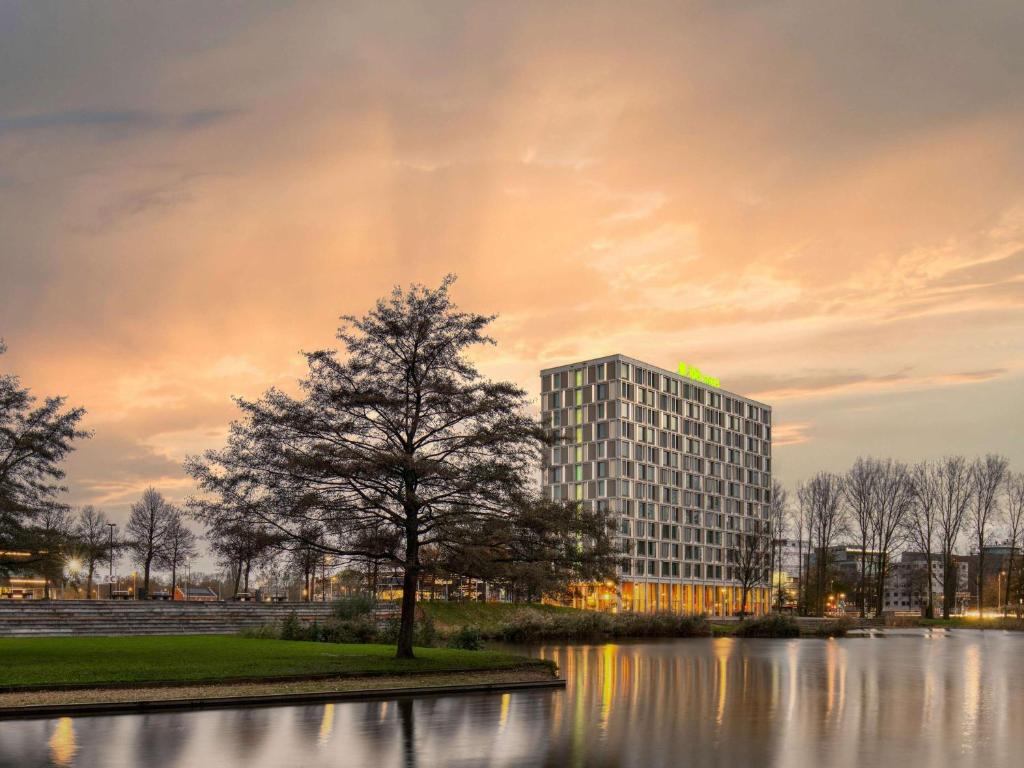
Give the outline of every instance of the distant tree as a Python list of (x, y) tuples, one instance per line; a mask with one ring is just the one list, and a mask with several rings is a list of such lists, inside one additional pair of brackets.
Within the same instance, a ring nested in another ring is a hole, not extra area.
[[(208, 543), (219, 564), (231, 575), (234, 595), (242, 588), (248, 592), (251, 573), (265, 558), (276, 552), (284, 537), (282, 533), (267, 522), (269, 515), (261, 510), (261, 506), (272, 502), (259, 485), (253, 482), (247, 472), (233, 470), (234, 458), (225, 473), (217, 478), (217, 482), (203, 486), (208, 493), (202, 497), (190, 498), (187, 503), (191, 515), (204, 524)], [(225, 452), (222, 457), (227, 458), (229, 454)]]
[(476, 579), (505, 587), (514, 599), (539, 600), (545, 596), (556, 598), (568, 596), (572, 586), (582, 582), (603, 582), (616, 578), (621, 555), (614, 547), (614, 522), (609, 512), (596, 506), (588, 508), (576, 501), (554, 501), (525, 496), (503, 518), (472, 521), (458, 530), (447, 530), (433, 548), (441, 551), (432, 566), (434, 571), (447, 575)]
[(126, 544), (134, 562), (144, 570), (143, 587), (145, 596), (149, 596), (151, 568), (165, 546), (167, 534), (175, 515), (176, 509), (157, 491), (151, 487), (145, 491), (140, 501), (132, 506), (129, 520), (126, 527)]
[[(1024, 543), (1024, 473), (1016, 473), (1008, 472), (1004, 482), (1005, 505), (1006, 511), (1005, 517), (1010, 550), (1005, 592), (1005, 597), (1003, 601), (1004, 609), (1010, 603), (1010, 592), (1015, 572), (1015, 564), (1017, 552), (1021, 550)], [(1018, 596), (1024, 596), (1024, 579), (1018, 577), (1017, 592)]]
[(816, 554), (816, 615), (824, 615), (826, 584), (831, 562), (831, 549), (847, 528), (843, 502), (843, 481), (841, 477), (827, 472), (820, 472), (800, 488), (806, 504), (809, 523), (808, 528), (812, 545)]
[(91, 505), (87, 505), (81, 509), (74, 525), (74, 538), (86, 572), (86, 597), (91, 599), (95, 572), (98, 563), (107, 560), (111, 555), (111, 536), (106, 515)]
[(172, 508), (169, 518), (166, 523), (163, 539), (156, 556), (156, 562), (158, 566), (171, 572), (171, 598), (175, 600), (175, 591), (177, 584), (177, 574), (179, 569), (198, 554), (197, 537), (187, 526), (184, 516), (178, 508)]
[(872, 537), (876, 553), (875, 584), (875, 601), (880, 613), (884, 604), (885, 583), (890, 573), (893, 553), (903, 545), (906, 528), (906, 522), (913, 509), (915, 501), (914, 489), (910, 471), (905, 464), (888, 459), (878, 462), (877, 479), (872, 507), (873, 533)]
[(973, 539), (978, 552), (977, 584), (979, 617), (983, 611), (985, 549), (990, 543), (989, 539), (993, 526), (998, 523), (999, 509), (999, 492), (1003, 488), (1009, 469), (1009, 461), (1004, 457), (990, 454), (982, 459), (976, 459), (971, 466), (971, 498), (968, 519)]
[(73, 539), (74, 523), (66, 507), (59, 504), (53, 504), (45, 507), (36, 513), (34, 522), (28, 532), (30, 541), (35, 553), (34, 569), (45, 578), (44, 597), (48, 600), (51, 596), (51, 584), (63, 582), (66, 563)]
[[(458, 311), (449, 298), (450, 276), (436, 290), (414, 285), (407, 292), (397, 288), (364, 317), (346, 316), (337, 336), (347, 349), (344, 361), (328, 350), (308, 354), (309, 375), (302, 385), (302, 400), (272, 389), (258, 402), (238, 401), (246, 417), (232, 426), (227, 453), (211, 452), (188, 466), (205, 490), (218, 487), (236, 459), (282, 502), (261, 507), (268, 521), (294, 541), (343, 557), (387, 557), (403, 573), (403, 595), (396, 653), (398, 658), (411, 658), (421, 547), (444, 543), (444, 533), (485, 520), (502, 521), (531, 480), (543, 431), (527, 413), (526, 393), (514, 384), (484, 380), (466, 355), (474, 347), (494, 343), (484, 330), (494, 317)], [(401, 547), (392, 554), (362, 547), (381, 528), (400, 536)], [(315, 543), (302, 537), (302, 528), (312, 521), (322, 526), (323, 539)]]
[(875, 516), (877, 497), (877, 486), (880, 480), (881, 463), (873, 458), (858, 457), (853, 466), (846, 474), (842, 485), (845, 501), (849, 510), (852, 524), (860, 549), (857, 599), (863, 616), (868, 616), (869, 578), (868, 571), (869, 551), (876, 528)]
[(751, 589), (765, 583), (765, 578), (772, 540), (768, 526), (757, 519), (746, 521), (750, 524), (750, 530), (742, 530), (731, 534), (732, 544), (733, 576), (739, 582), (741, 591), (740, 610), (740, 619), (745, 618), (747, 611), (747, 600)]
[[(68, 490), (62, 483), (65, 473), (61, 465), (66, 456), (73, 450), (75, 441), (89, 437), (90, 433), (78, 426), (86, 411), (81, 408), (65, 408), (65, 397), (48, 397), (37, 407), (36, 399), (27, 388), (22, 387), (19, 378), (12, 374), (0, 374), (0, 552), (7, 553), (32, 547), (28, 527), (48, 510), (67, 508), (58, 502), (58, 495)], [(13, 564), (24, 565), (26, 560), (0, 553), (0, 574), (5, 573)], [(7, 350), (0, 339), (0, 356)]]
[(958, 573), (954, 557), (972, 497), (972, 476), (971, 467), (963, 456), (951, 456), (938, 461), (934, 469), (938, 507), (938, 532), (943, 564), (943, 618), (949, 618), (951, 611), (956, 600)]
[[(786, 535), (788, 519), (788, 492), (777, 480), (773, 480), (769, 504), (769, 534), (771, 541), (769, 557), (769, 577), (774, 587), (774, 581), (781, 568), (782, 545)], [(774, 597), (777, 602), (777, 609), (782, 610), (783, 586), (780, 582)]]
[(926, 569), (925, 586), (926, 592), (926, 618), (934, 618), (934, 592), (932, 575), (935, 540), (939, 527), (939, 514), (941, 479), (936, 463), (922, 462), (914, 466), (911, 472), (911, 490), (915, 501), (910, 508), (904, 522), (908, 539), (914, 547), (925, 555)]
[(809, 576), (805, 568), (805, 553), (804, 548), (805, 540), (809, 549), (810, 545), (808, 526), (809, 522), (809, 493), (806, 485), (798, 485), (797, 490), (797, 506), (793, 514), (793, 522), (796, 530), (798, 554), (797, 573), (797, 611), (799, 615), (807, 615), (807, 581)]

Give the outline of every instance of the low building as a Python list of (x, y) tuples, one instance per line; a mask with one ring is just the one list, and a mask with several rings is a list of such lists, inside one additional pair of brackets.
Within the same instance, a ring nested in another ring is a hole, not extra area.
[[(940, 614), (944, 602), (943, 585), (945, 571), (941, 555), (932, 553), (930, 568), (927, 563), (927, 555), (919, 552), (904, 552), (898, 561), (891, 566), (883, 593), (883, 613), (910, 613), (921, 615), (925, 612), (928, 604), (929, 587), (934, 611)], [(958, 558), (957, 565), (957, 604), (950, 610), (955, 613), (962, 612), (963, 598), (969, 587), (967, 562)]]
[(211, 602), (219, 600), (217, 593), (210, 586), (198, 586), (192, 585), (183, 588), (181, 585), (175, 587), (174, 594), (174, 600), (179, 601), (202, 602)]

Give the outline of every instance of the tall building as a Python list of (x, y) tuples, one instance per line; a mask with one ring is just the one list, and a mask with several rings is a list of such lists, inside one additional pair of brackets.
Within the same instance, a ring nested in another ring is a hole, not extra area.
[[(718, 381), (683, 363), (674, 372), (619, 354), (541, 370), (542, 420), (559, 433), (560, 441), (547, 452), (543, 465), (544, 490), (550, 499), (572, 499), (610, 511), (617, 519), (617, 536), (624, 560), (618, 585), (580, 585), (578, 604), (592, 608), (729, 615), (740, 611), (739, 533), (766, 531), (771, 487), (771, 407), (721, 389)], [(763, 612), (770, 602), (767, 568), (748, 597), (747, 611)]]

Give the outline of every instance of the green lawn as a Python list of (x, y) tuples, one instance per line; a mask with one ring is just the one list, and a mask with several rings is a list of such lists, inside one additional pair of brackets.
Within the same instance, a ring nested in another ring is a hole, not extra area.
[(491, 633), (514, 615), (526, 612), (538, 612), (544, 614), (579, 614), (584, 612), (577, 609), (536, 603), (520, 604), (489, 602), (478, 602), (422, 601), (417, 604), (434, 622), (446, 628), (474, 627), (486, 634)]
[(241, 638), (234, 636), (163, 636), (159, 637), (22, 638), (12, 639), (0, 638), (0, 687), (156, 682), (189, 682), (231, 679), (260, 679), (328, 674), (344, 676), (511, 669), (544, 663), (536, 660), (489, 651), (467, 651), (438, 648), (416, 648), (416, 660), (395, 660), (393, 645), (353, 645)]

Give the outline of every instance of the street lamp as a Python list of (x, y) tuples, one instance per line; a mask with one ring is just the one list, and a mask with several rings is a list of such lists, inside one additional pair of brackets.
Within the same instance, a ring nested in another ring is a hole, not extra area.
[(114, 529), (116, 524), (112, 522), (108, 522), (107, 524), (109, 528), (109, 563), (108, 586), (108, 599), (112, 599), (112, 595), (114, 583), (112, 570), (114, 554), (113, 539)]
[[(1001, 570), (998, 575), (997, 588), (997, 600), (996, 611), (998, 616), (1000, 604), (1002, 601), (1002, 580), (1006, 573), (1007, 572)], [(1003, 609), (1003, 616), (1006, 617), (1005, 603)]]

